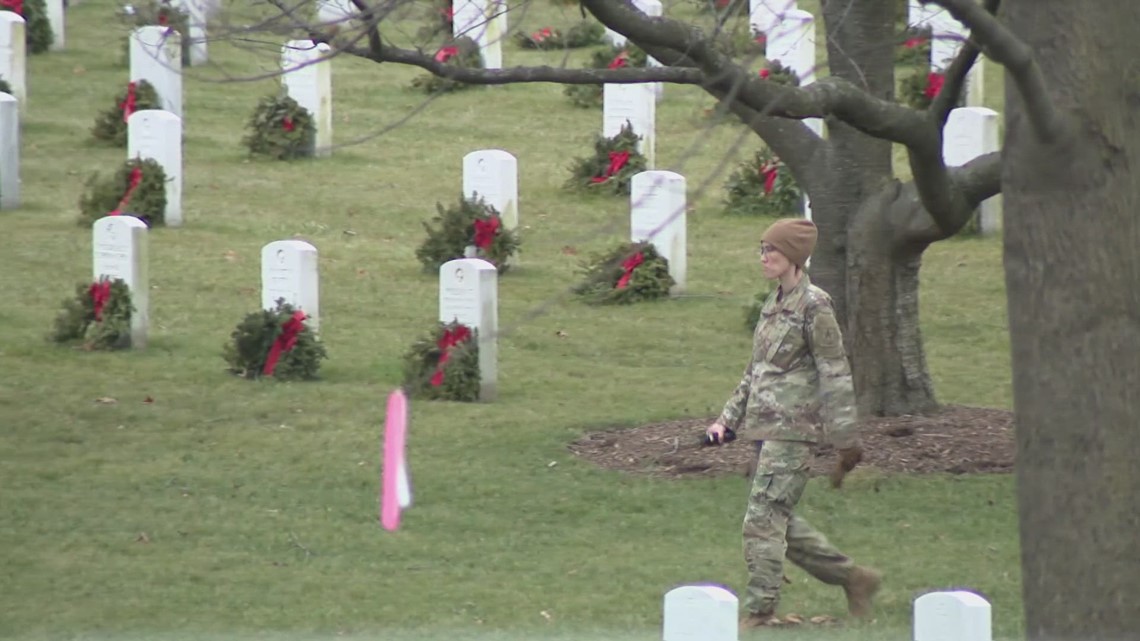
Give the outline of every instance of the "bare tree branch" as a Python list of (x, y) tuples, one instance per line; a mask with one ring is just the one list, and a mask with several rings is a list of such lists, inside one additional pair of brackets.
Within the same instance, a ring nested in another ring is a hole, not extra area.
[(364, 29), (367, 34), (369, 45), (369, 49), (377, 55), (383, 47), (378, 26), (383, 19), (389, 14), (396, 3), (394, 2), (389, 3), (389, 10), (383, 12), (377, 11), (379, 4), (375, 7), (371, 6), (363, 0), (350, 0), (361, 12), (360, 18), (364, 23)]
[[(964, 43), (957, 56), (945, 73), (945, 80), (942, 91), (933, 99), (928, 112), (933, 116), (940, 127), (944, 126), (951, 110), (957, 102), (966, 82), (967, 75), (974, 66), (981, 51), (980, 47), (971, 39)], [(984, 9), (992, 15), (996, 14), (1001, 0), (985, 0)]]
[(895, 227), (902, 232), (907, 242), (933, 243), (951, 236), (959, 231), (969, 220), (980, 203), (1001, 192), (1001, 152), (992, 152), (978, 157), (963, 166), (944, 171), (953, 185), (953, 192), (961, 195), (962, 206), (956, 209), (949, 227), (942, 226), (925, 208), (919, 194), (918, 183), (911, 183), (904, 186), (904, 195), (909, 195), (913, 202), (904, 221), (896, 221)]
[(1039, 139), (1047, 143), (1054, 142), (1067, 133), (1066, 123), (1056, 110), (1046, 90), (1043, 74), (1036, 62), (1031, 49), (974, 0), (924, 0), (924, 4), (934, 3), (945, 7), (953, 17), (971, 29), (973, 38), (991, 59), (1005, 67), (1014, 81), (1025, 103), (1029, 119)]

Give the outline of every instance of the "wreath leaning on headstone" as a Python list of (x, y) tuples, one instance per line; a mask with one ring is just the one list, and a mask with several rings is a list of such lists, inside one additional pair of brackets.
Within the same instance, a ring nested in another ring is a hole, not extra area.
[(56, 317), (49, 339), (57, 343), (79, 343), (82, 349), (90, 351), (128, 349), (131, 345), (131, 316), (134, 309), (129, 288), (124, 280), (102, 277), (94, 282), (78, 284), (75, 297), (63, 301), (63, 308)]
[(591, 20), (582, 20), (564, 33), (559, 29), (545, 27), (528, 35), (523, 32), (516, 32), (513, 37), (520, 47), (526, 49), (551, 50), (580, 48), (597, 45), (603, 42), (606, 29), (598, 22)]
[(758, 72), (759, 77), (777, 84), (796, 87), (800, 86), (800, 80), (797, 74), (789, 67), (777, 60), (769, 61)]
[(128, 129), (127, 122), (131, 114), (137, 111), (153, 109), (162, 109), (162, 103), (154, 87), (146, 79), (135, 82), (129, 82), (126, 89), (116, 97), (115, 105), (98, 115), (91, 131), (93, 138), (121, 147), (127, 147)]
[(901, 45), (897, 48), (895, 58), (896, 64), (911, 65), (919, 66), (929, 62), (931, 50), (932, 29), (930, 25), (908, 27), (904, 33), (904, 39)]
[(603, 191), (611, 191), (616, 194), (630, 194), (630, 181), (634, 175), (647, 169), (647, 160), (637, 149), (640, 138), (633, 130), (628, 120), (619, 133), (612, 137), (596, 136), (593, 156), (577, 158), (571, 166), (571, 177), (565, 184), (566, 189), (598, 192)]
[(742, 163), (729, 178), (725, 187), (727, 193), (724, 205), (724, 213), (732, 215), (765, 216), (779, 217), (799, 214), (802, 208), (802, 193), (786, 164), (768, 149), (764, 148), (756, 152), (752, 158)]
[(10, 84), (0, 75), (0, 93), (6, 93), (4, 94), (14, 95), (13, 90)]
[(311, 157), (314, 152), (316, 129), (312, 114), (285, 93), (263, 97), (259, 101), (247, 124), (248, 133), (241, 142), (248, 148), (251, 155), (262, 155), (281, 160), (287, 160), (304, 157)]
[[(483, 68), (483, 61), (478, 44), (469, 37), (463, 37), (450, 41), (439, 49), (434, 56), (435, 60), (446, 65), (475, 69)], [(429, 72), (412, 79), (411, 87), (430, 94), (456, 91), (473, 87), (474, 85), (439, 76)]]
[[(583, 67), (589, 69), (615, 69), (627, 67), (644, 68), (648, 63), (648, 56), (644, 51), (632, 43), (628, 42), (621, 46), (611, 46), (593, 51), (590, 61)], [(601, 107), (603, 103), (603, 83), (583, 84), (565, 85), (563, 92), (571, 101), (574, 106), (585, 108), (594, 108)]]
[[(177, 7), (171, 4), (169, 0), (144, 0), (143, 2), (129, 4), (122, 7), (119, 12), (119, 16), (129, 27), (136, 28), (146, 26), (158, 26), (167, 27), (177, 32), (181, 38), (181, 62), (183, 66), (189, 66), (191, 62), (190, 52), (191, 42), (189, 31), (189, 14)], [(123, 62), (129, 65), (129, 46), (130, 40), (129, 36), (123, 40)]]
[(48, 15), (45, 0), (0, 0), (0, 11), (11, 11), (24, 18), (26, 25), (25, 37), (26, 41), (26, 52), (30, 54), (38, 54), (48, 52), (54, 41), (54, 35)]
[(445, 209), (440, 202), (436, 204), (438, 214), (430, 222), (422, 221), (428, 236), (416, 251), (416, 256), (426, 271), (434, 271), (450, 260), (467, 257), (468, 248), (474, 248), (474, 257), (483, 259), (493, 264), (501, 274), (509, 269), (507, 259), (518, 251), (521, 243), (516, 232), (505, 227), (497, 210), (486, 203), (482, 197), (468, 198), (460, 195), (458, 203)]
[(453, 31), (453, 19), (454, 11), (451, 0), (432, 0), (426, 8), (426, 18), (429, 23), (418, 30), (416, 36), (418, 41), (431, 40), (441, 34), (451, 35)]
[(409, 398), (421, 398), (427, 400), (445, 400), (471, 402), (478, 401), (481, 380), (477, 339), (478, 331), (454, 320), (449, 323), (440, 322), (428, 337), (415, 342), (404, 356), (404, 389)]
[(126, 160), (111, 176), (103, 178), (96, 172), (87, 181), (87, 188), (79, 202), (80, 215), (77, 222), (83, 226), (89, 226), (98, 219), (110, 215), (132, 215), (142, 220), (151, 228), (165, 224), (164, 215), (167, 202), (165, 191), (166, 175), (161, 165), (153, 159), (136, 159)]
[(592, 260), (582, 265), (583, 282), (574, 287), (573, 292), (590, 305), (624, 304), (668, 298), (675, 281), (669, 273), (668, 262), (651, 243), (643, 241), (635, 243), (623, 243), (606, 253), (594, 256)]
[(249, 379), (271, 378), (284, 381), (308, 381), (316, 379), (322, 359), (327, 359), (326, 347), (304, 322), (306, 315), (279, 297), (275, 309), (264, 309), (248, 314), (237, 326), (232, 333), (230, 342), (224, 345), (222, 356), (229, 366), (228, 370), (242, 378)]

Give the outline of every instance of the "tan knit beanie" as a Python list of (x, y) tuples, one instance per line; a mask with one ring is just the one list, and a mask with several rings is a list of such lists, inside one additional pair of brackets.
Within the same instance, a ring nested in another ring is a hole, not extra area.
[(802, 268), (814, 249), (818, 236), (818, 231), (814, 223), (809, 220), (800, 218), (785, 218), (775, 222), (764, 232), (761, 241), (770, 244), (782, 253), (795, 265)]

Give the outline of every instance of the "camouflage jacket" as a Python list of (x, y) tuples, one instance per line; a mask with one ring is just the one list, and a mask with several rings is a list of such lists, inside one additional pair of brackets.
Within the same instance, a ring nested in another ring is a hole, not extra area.
[(735, 430), (740, 438), (752, 440), (791, 440), (815, 443), (830, 442), (838, 449), (855, 444), (855, 398), (850, 370), (830, 296), (812, 283), (805, 272), (798, 284), (777, 301), (779, 287), (766, 299), (754, 334), (752, 356), (737, 387), (726, 404), (719, 418), (720, 423)]

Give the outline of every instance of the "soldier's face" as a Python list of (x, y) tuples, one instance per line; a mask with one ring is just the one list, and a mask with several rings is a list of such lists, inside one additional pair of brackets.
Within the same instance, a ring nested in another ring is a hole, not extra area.
[(775, 280), (780, 278), (793, 267), (789, 259), (771, 245), (763, 243), (760, 250), (762, 268), (765, 279)]

